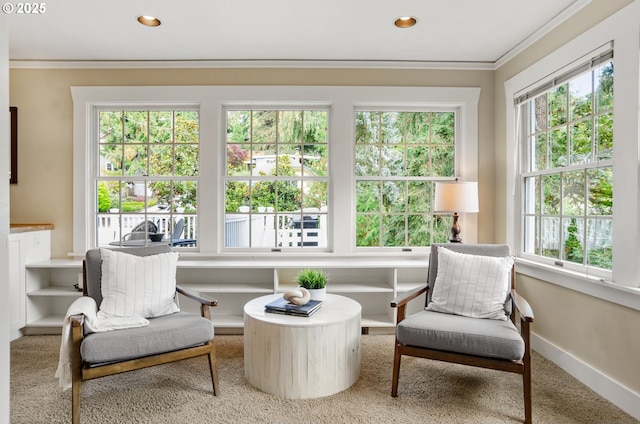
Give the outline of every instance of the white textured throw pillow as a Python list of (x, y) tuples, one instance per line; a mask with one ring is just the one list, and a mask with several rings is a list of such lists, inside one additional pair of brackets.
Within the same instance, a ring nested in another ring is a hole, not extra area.
[(178, 256), (178, 252), (170, 252), (146, 256), (140, 256), (104, 249), (100, 249), (102, 260), (101, 292), (103, 297), (98, 313), (98, 317), (137, 317), (152, 318), (178, 312), (179, 308), (174, 302), (174, 298), (176, 286), (176, 271)]
[(454, 314), (477, 318), (483, 318), (503, 320), (508, 319), (503, 308), (510, 288), (510, 274), (514, 261), (513, 256), (503, 257), (497, 257), (474, 255), (455, 252), (440, 246), (438, 246), (438, 268), (431, 300), (427, 306), (427, 310)]

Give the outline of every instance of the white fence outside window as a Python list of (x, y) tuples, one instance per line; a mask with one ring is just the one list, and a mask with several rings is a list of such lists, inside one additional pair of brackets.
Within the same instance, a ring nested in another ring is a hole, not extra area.
[[(327, 246), (327, 213), (315, 214), (306, 210), (302, 216), (300, 211), (288, 214), (250, 213), (225, 214), (225, 247), (249, 247), (250, 238), (253, 246), (275, 247)], [(105, 245), (118, 241), (146, 220), (153, 222), (157, 229), (157, 233), (163, 234), (165, 239), (172, 239), (173, 224), (169, 223), (170, 218), (165, 215), (156, 215), (148, 214), (144, 216), (137, 214), (123, 215), (106, 214), (98, 216), (98, 245)], [(184, 230), (178, 238), (185, 239), (197, 239), (197, 221), (195, 215), (184, 215), (179, 217), (174, 217), (174, 222), (181, 218), (185, 220)]]

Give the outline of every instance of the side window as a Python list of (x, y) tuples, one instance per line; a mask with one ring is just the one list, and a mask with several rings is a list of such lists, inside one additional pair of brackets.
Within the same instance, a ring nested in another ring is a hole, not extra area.
[(518, 106), (523, 125), (521, 138), (523, 171), (522, 176), (523, 192), (522, 235), (524, 252), (571, 266), (612, 269), (613, 183), (613, 93), (614, 71), (613, 60), (609, 57), (606, 61), (582, 71), (577, 71), (563, 81), (558, 82), (551, 88)]

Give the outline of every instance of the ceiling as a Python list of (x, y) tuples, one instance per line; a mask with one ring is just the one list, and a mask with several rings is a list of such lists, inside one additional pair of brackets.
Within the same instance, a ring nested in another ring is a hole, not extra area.
[[(288, 61), (430, 63), (494, 65), (541, 36), (585, 5), (591, 0), (330, 0), (312, 2), (303, 0), (185, 0), (60, 0), (44, 3), (47, 9), (41, 14), (18, 14), (15, 10), (7, 15), (10, 61), (25, 61)], [(417, 17), (418, 23), (413, 28), (399, 29), (393, 25), (395, 18), (407, 15)], [(154, 15), (163, 22), (159, 27), (144, 27), (135, 20), (140, 15)]]

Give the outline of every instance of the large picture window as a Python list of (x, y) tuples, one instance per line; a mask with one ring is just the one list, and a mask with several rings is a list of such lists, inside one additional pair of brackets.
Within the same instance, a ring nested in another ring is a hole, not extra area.
[(96, 239), (98, 245), (119, 245), (126, 246), (165, 243), (180, 247), (195, 246), (197, 242), (197, 180), (199, 165), (199, 111), (184, 108), (180, 110), (169, 109), (99, 110), (97, 114), (99, 134), (97, 138), (96, 197)]
[(394, 247), (427, 246), (435, 242), (447, 242), (452, 222), (452, 215), (434, 214), (432, 201), (435, 181), (450, 179), (456, 176), (456, 113), (452, 111), (382, 111), (358, 110), (355, 117), (356, 230), (356, 247)]
[(613, 93), (614, 69), (611, 51), (592, 63), (568, 73), (550, 88), (517, 106), (522, 119), (521, 132), (523, 170), (522, 174), (523, 192), (523, 251), (544, 258), (548, 258), (563, 266), (592, 267), (607, 270), (612, 270), (613, 222)]
[(327, 222), (329, 179), (328, 128), (329, 114), (327, 109), (230, 109), (226, 111), (226, 135), (225, 224), (225, 248), (327, 248)]

